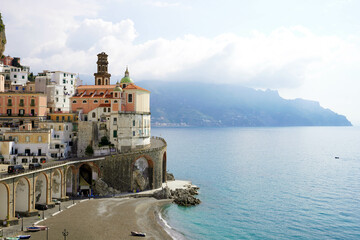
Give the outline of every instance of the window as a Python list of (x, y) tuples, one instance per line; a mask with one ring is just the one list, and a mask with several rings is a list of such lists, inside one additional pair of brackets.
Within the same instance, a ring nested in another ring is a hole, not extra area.
[(12, 106), (12, 99), (8, 99), (8, 104), (6, 105), (11, 106)]
[(71, 78), (73, 78), (73, 75), (71, 75)]
[(128, 94), (128, 102), (132, 102), (133, 101), (132, 94)]
[(111, 110), (112, 109), (108, 108), (108, 112), (111, 112)]
[(20, 104), (18, 105), (23, 106), (24, 106), (24, 99), (20, 99)]
[(72, 120), (71, 119), (69, 115), (68, 117), (68, 121)]
[(135, 120), (133, 120), (133, 126), (135, 126)]
[(58, 123), (59, 120), (59, 116), (56, 116), (56, 120)]
[(109, 103), (109, 101), (107, 100), (105, 100), (105, 103)]
[(64, 77), (66, 77), (66, 74), (64, 72)]
[(87, 101), (85, 100), (83, 100), (83, 103), (87, 103)]
[(118, 101), (116, 100), (114, 100), (114, 103), (118, 103)]
[(24, 109), (19, 109), (19, 115), (24, 115), (25, 111)]
[(117, 138), (117, 130), (114, 130), (113, 133), (113, 137), (116, 138)]
[(113, 118), (113, 125), (116, 125), (117, 123), (117, 118)]
[(94, 103), (98, 103), (98, 100), (94, 100)]
[(59, 131), (61, 131), (61, 130), (62, 129), (60, 125), (58, 129), (59, 129)]
[(38, 142), (42, 142), (42, 136), (38, 136)]
[(66, 100), (66, 99), (64, 98), (63, 100), (65, 104)]
[(56, 94), (57, 96), (59, 93), (57, 89)]
[(94, 111), (92, 114), (92, 118), (96, 118), (96, 113)]
[(17, 78), (17, 75), (14, 75), (14, 78)]
[(73, 100), (72, 104), (73, 103), (77, 103), (76, 100)]
[(103, 112), (106, 112), (106, 108), (103, 108)]
[(16, 88), (17, 91), (19, 89), (17, 85)]
[(62, 116), (62, 121), (65, 121), (65, 116)]
[(133, 136), (135, 136), (135, 131), (133, 131)]
[(22, 76), (22, 80), (23, 79), (26, 77)]
[(31, 104), (29, 105), (34, 106), (35, 106), (35, 99), (31, 99)]
[(12, 110), (11, 109), (7, 109), (7, 115), (10, 116), (12, 115)]
[(28, 136), (26, 136), (25, 139), (26, 142), (30, 142), (30, 137)]
[(63, 80), (63, 84), (66, 84), (66, 80), (64, 78)]
[(73, 80), (71, 80), (71, 85), (73, 85)]
[(66, 130), (68, 130), (68, 125), (66, 125)]
[(118, 93), (115, 93), (115, 97), (118, 97)]
[(56, 102), (60, 101), (58, 100), (60, 99), (56, 98)]

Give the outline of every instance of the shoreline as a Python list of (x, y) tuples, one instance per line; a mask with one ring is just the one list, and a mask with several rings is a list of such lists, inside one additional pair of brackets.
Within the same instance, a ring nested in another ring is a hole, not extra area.
[[(172, 202), (169, 200), (157, 200), (153, 198), (143, 197), (145, 198), (115, 198), (93, 199), (79, 203), (39, 223), (39, 225), (44, 225), (49, 227), (49, 239), (63, 239), (62, 233), (65, 229), (69, 234), (69, 238), (78, 240), (85, 239), (138, 239), (136, 237), (131, 236), (131, 231), (146, 232), (146, 239), (174, 239), (163, 227), (157, 220), (157, 214), (162, 206)], [(31, 235), (31, 239), (38, 240), (46, 239), (47, 230), (38, 232), (21, 232), (18, 234), (27, 234)]]
[[(24, 229), (35, 223), (49, 227), (49, 239), (63, 239), (62, 232), (66, 229), (71, 237), (71, 239), (133, 239), (137, 239), (137, 237), (132, 237), (130, 233), (134, 231), (146, 233), (146, 239), (187, 239), (183, 235), (167, 224), (161, 213), (163, 208), (167, 205), (172, 204), (173, 200), (171, 199), (158, 200), (148, 195), (161, 189), (155, 189), (125, 196), (85, 200), (77, 202), (75, 205), (70, 201), (63, 203), (62, 211), (46, 210), (47, 219), (40, 220), (35, 217), (27, 219)], [(12, 234), (7, 234), (7, 237), (26, 234), (31, 235), (31, 239), (46, 239), (47, 231), (31, 232), (12, 231), (8, 228), (8, 233), (12, 232)], [(171, 189), (184, 188), (189, 185), (192, 185), (190, 181), (175, 180), (163, 184), (163, 187), (167, 186)]]

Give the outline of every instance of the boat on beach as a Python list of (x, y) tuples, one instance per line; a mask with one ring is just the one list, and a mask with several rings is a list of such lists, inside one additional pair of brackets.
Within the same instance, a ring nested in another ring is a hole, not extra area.
[(27, 231), (30, 232), (37, 232), (41, 230), (39, 227), (31, 226), (33, 227), (27, 227)]
[(30, 239), (31, 237), (31, 235), (20, 235), (16, 237), (19, 239)]
[(145, 237), (146, 235), (146, 233), (137, 232), (135, 231), (131, 231), (131, 235), (134, 236)]
[(41, 230), (46, 230), (47, 228), (47, 226), (37, 225), (32, 226), (35, 227), (36, 227), (40, 229)]

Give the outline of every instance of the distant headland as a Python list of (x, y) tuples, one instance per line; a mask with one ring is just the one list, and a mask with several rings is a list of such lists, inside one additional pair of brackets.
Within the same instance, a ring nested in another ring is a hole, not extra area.
[(322, 107), (318, 102), (301, 99), (288, 100), (280, 97), (277, 91), (269, 90), (264, 91), (235, 85), (217, 84), (194, 82), (174, 82), (144, 81), (140, 84), (152, 92), (151, 108), (152, 110), (152, 126), (165, 127), (274, 127), (297, 126), (352, 126), (351, 122), (344, 116)]

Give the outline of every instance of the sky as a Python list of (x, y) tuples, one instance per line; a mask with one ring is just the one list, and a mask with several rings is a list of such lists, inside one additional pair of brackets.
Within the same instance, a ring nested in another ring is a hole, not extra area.
[(216, 0), (66, 0), (59, 1), (49, 0), (0, 0), (0, 8), (6, 28), (7, 45), (4, 54), (21, 58), (22, 65), (29, 65), (35, 74), (44, 70), (58, 70), (79, 73), (85, 84), (93, 84), (93, 74), (96, 70), (97, 54), (104, 51), (109, 55), (109, 71), (112, 75), (112, 84), (121, 79), (128, 64), (133, 81), (157, 80), (162, 81), (188, 81), (207, 82), (219, 84), (236, 84), (253, 88), (278, 90), (280, 95), (287, 99), (301, 98), (317, 101), (324, 107), (346, 116), (355, 125), (360, 125), (360, 14), (360, 1), (352, 0)]

